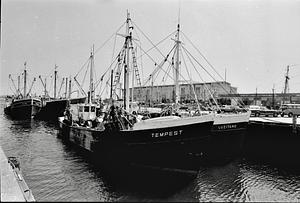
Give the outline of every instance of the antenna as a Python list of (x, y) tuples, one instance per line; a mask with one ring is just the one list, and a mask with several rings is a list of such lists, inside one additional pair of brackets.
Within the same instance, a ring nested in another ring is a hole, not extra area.
[(180, 13), (181, 1), (179, 0), (178, 5), (179, 3), (178, 16), (178, 24), (180, 24)]

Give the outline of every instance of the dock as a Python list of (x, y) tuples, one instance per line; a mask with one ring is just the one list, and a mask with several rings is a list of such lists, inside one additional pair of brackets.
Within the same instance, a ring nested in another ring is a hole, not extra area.
[(31, 202), (35, 201), (35, 200), (31, 192), (21, 174), (18, 170), (19, 169), (14, 169), (10, 163), (9, 162), (1, 146), (0, 147), (0, 186), (1, 184), (0, 191), (1, 195), (0, 200), (0, 202), (24, 202), (28, 201)]
[(294, 169), (300, 171), (300, 160), (296, 157), (300, 152), (300, 118), (294, 117), (250, 117), (250, 119), (245, 139), (244, 148), (244, 152), (247, 158), (251, 157), (257, 160), (261, 160), (278, 164), (279, 165)]
[[(273, 123), (287, 124), (291, 124), (292, 126), (293, 122), (293, 118), (291, 117), (250, 117), (250, 123), (256, 122)], [(297, 120), (297, 125), (300, 125), (300, 118), (298, 119)]]

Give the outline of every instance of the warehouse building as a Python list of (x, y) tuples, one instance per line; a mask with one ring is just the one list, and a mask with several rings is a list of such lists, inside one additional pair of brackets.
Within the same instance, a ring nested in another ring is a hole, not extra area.
[[(215, 82), (204, 83), (182, 84), (179, 85), (180, 98), (180, 102), (186, 102), (195, 101), (195, 96), (200, 101), (207, 101), (213, 97), (217, 99), (220, 94), (237, 94), (237, 88), (231, 86), (230, 82), (220, 81)], [(158, 86), (151, 86), (135, 87), (133, 93), (133, 97), (134, 101), (137, 101), (147, 103), (167, 103), (175, 101), (175, 85), (160, 85)], [(130, 87), (130, 92), (132, 91)], [(130, 98), (131, 100), (131, 93)]]

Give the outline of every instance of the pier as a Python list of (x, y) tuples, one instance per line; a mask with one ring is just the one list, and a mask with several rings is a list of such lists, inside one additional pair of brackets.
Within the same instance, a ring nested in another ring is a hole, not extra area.
[[(290, 124), (291, 126), (293, 123), (293, 117), (250, 117), (249, 122), (252, 123), (256, 122), (273, 123)], [(295, 124), (300, 125), (300, 119), (297, 119), (297, 123)]]
[(24, 202), (28, 201), (30, 202), (35, 201), (35, 200), (31, 192), (21, 174), (14, 170), (3, 151), (1, 145), (0, 147), (0, 185), (1, 185), (0, 189), (1, 195), (0, 202)]
[(300, 161), (295, 156), (299, 154), (300, 132), (300, 119), (297, 119), (295, 115), (294, 117), (251, 117), (249, 123), (247, 131), (246, 136), (244, 147), (244, 151), (247, 157), (251, 157), (257, 160), (263, 160), (265, 164), (265, 162), (271, 162), (291, 169), (299, 171), (300, 169)]

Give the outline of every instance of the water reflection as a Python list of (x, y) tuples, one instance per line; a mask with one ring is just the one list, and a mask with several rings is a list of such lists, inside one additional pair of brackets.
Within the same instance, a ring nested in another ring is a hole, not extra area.
[(199, 173), (197, 179), (196, 191), (198, 192), (197, 197), (200, 201), (225, 201), (223, 200), (230, 201), (245, 201), (246, 197), (245, 190), (243, 187), (241, 180), (241, 174), (238, 159), (226, 165), (221, 167), (211, 167), (203, 168)]
[(300, 176), (296, 174), (287, 174), (284, 170), (268, 165), (264, 165), (247, 162), (243, 162), (241, 165), (242, 178), (241, 181), (243, 183), (243, 187), (247, 189), (247, 201), (278, 201), (299, 202), (300, 198)]

